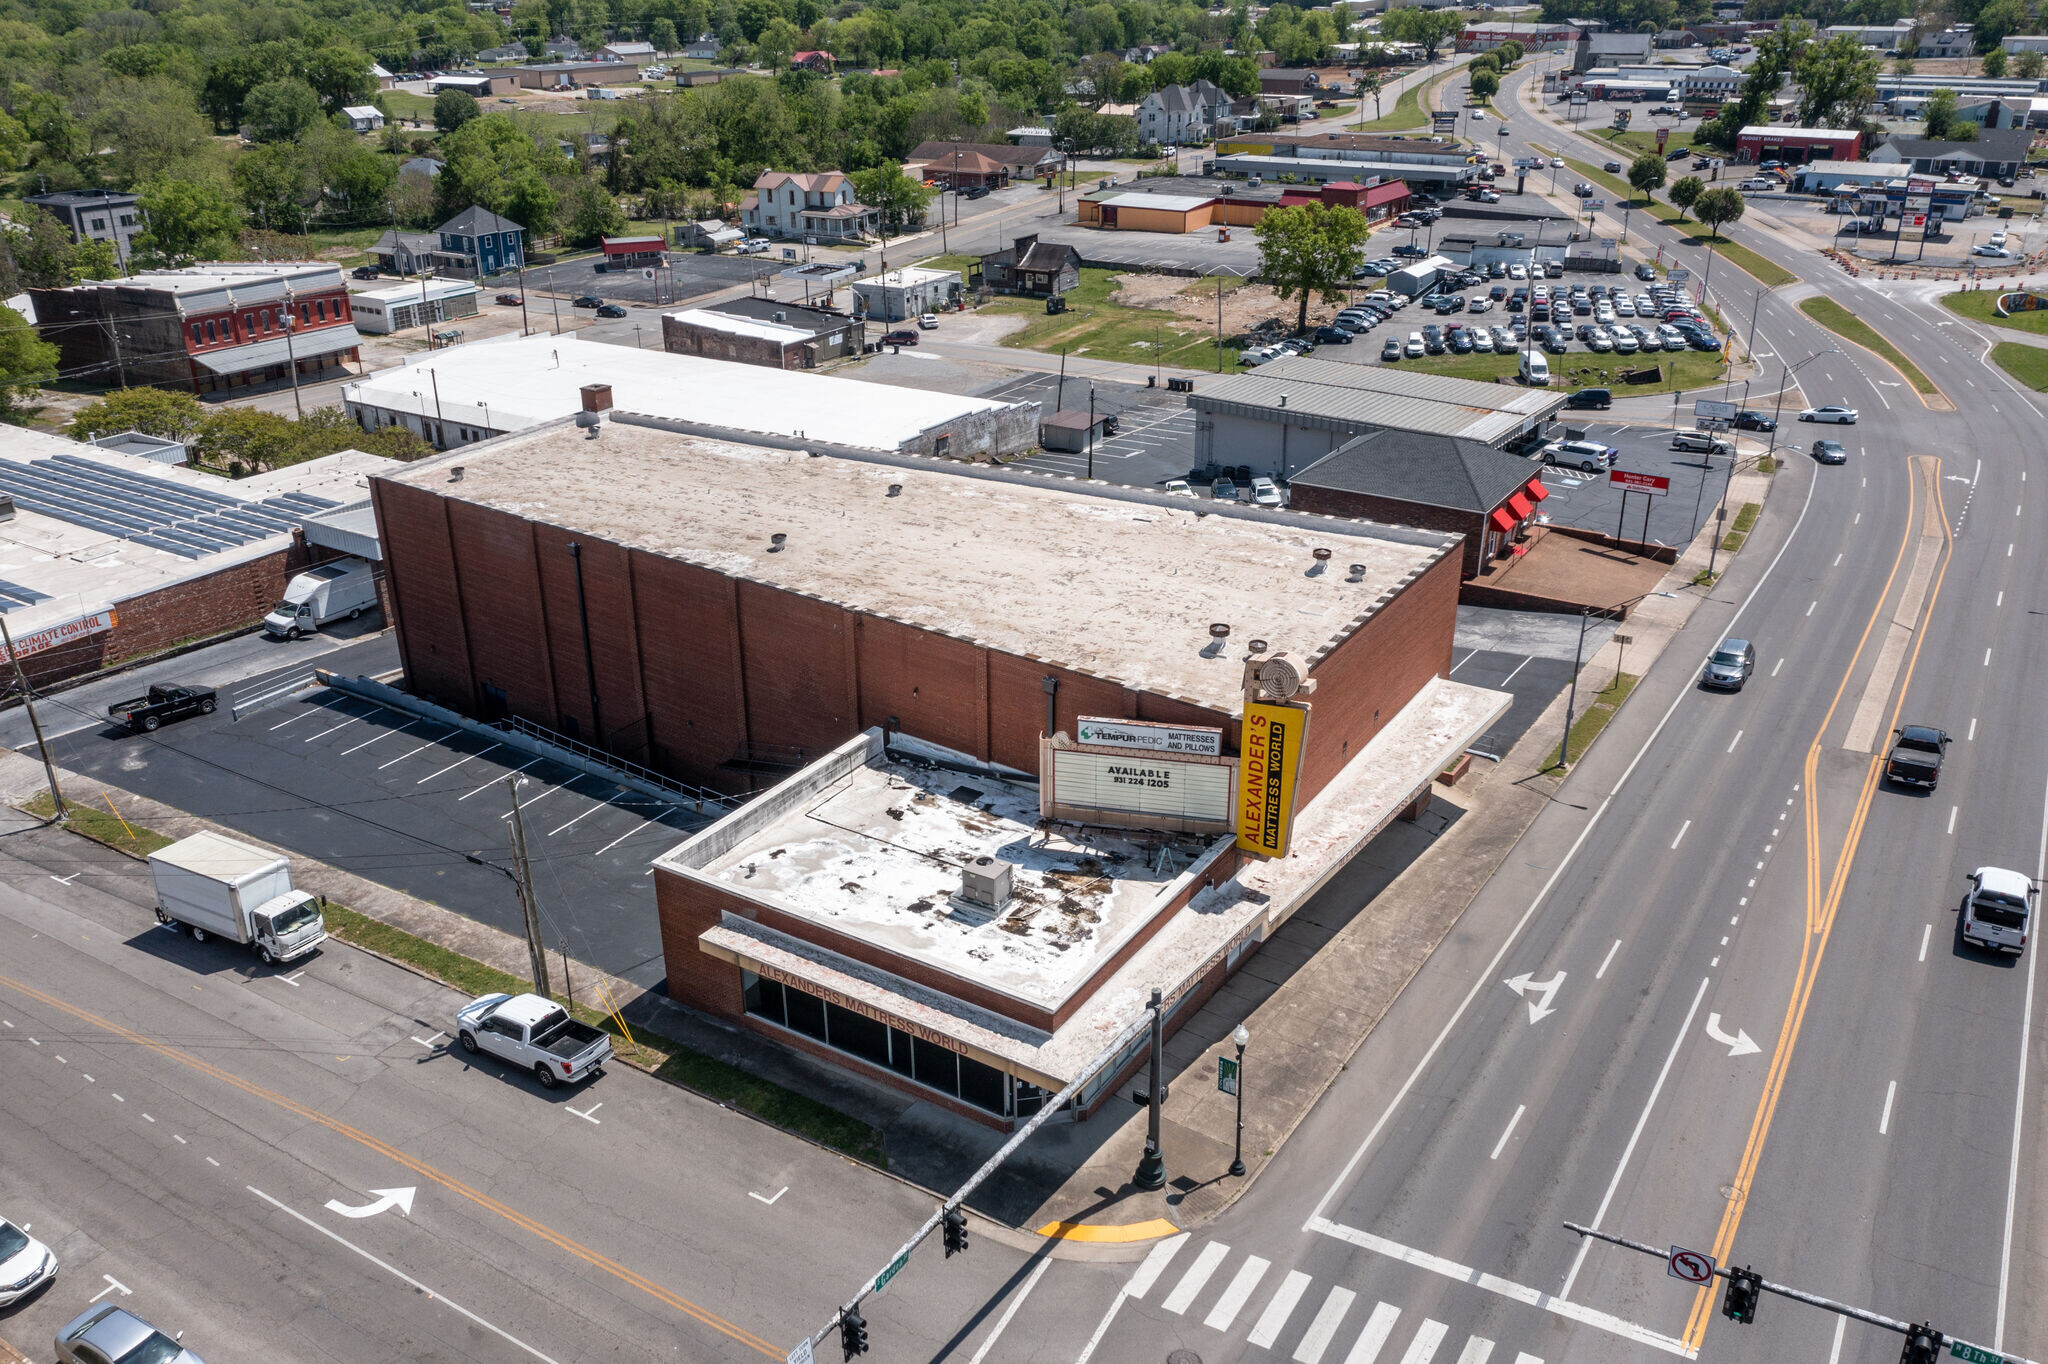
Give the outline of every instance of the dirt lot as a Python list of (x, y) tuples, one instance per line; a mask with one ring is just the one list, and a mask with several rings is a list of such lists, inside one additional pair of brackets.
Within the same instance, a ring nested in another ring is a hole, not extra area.
[[(1214, 282), (1192, 284), (1180, 277), (1157, 275), (1119, 275), (1114, 302), (1129, 307), (1166, 309), (1213, 328), (1216, 323), (1216, 295)], [(1291, 332), (1298, 313), (1299, 301), (1282, 301), (1270, 285), (1254, 284), (1223, 288), (1222, 333), (1227, 337), (1241, 333), (1266, 318), (1281, 319)], [(1308, 313), (1311, 325), (1329, 321), (1342, 305), (1328, 305), (1313, 299)]]

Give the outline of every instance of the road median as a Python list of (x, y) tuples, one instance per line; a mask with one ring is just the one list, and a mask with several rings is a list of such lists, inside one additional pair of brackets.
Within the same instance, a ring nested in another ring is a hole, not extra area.
[(1816, 324), (1872, 353), (1887, 363), (1916, 390), (1925, 405), (1933, 406), (1929, 399), (1938, 399), (1947, 410), (1953, 410), (1945, 395), (1929, 376), (1865, 322), (1839, 303), (1829, 298), (1816, 296), (1801, 300), (1798, 306), (1803, 313)]

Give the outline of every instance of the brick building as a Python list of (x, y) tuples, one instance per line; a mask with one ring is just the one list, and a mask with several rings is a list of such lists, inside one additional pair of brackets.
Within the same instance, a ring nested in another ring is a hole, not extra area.
[(336, 378), (357, 357), (360, 342), (340, 268), (330, 263), (213, 263), (55, 289), (30, 290), (39, 332), (60, 348), (60, 364), (67, 375), (118, 385), (180, 388), (203, 394), (288, 386), (296, 369), (301, 384)]
[(664, 314), (662, 321), (663, 349), (668, 352), (782, 369), (811, 369), (828, 360), (858, 353), (862, 331), (859, 321), (842, 313), (804, 308), (770, 299), (746, 299)]
[[(817, 456), (683, 433), (616, 412), (590, 438), (565, 423), (417, 464), (372, 481), (409, 688), (476, 715), (514, 715), (699, 785), (758, 796), (655, 862), (653, 879), (672, 997), (983, 1121), (1012, 1124), (1070, 1084), (1077, 1114), (1100, 1104), (1143, 1047), (1101, 1061), (1156, 984), (1180, 1019), (1389, 820), (1417, 808), (1436, 774), (1504, 708), (1505, 697), (1448, 680), (1459, 576), (1455, 540), (1440, 533), (1239, 508), (1208, 508), (1137, 490), (1085, 491), (1023, 472), (891, 456)], [(1245, 858), (1233, 838), (1246, 658), (1288, 657), (1313, 685), (1315, 732), (1301, 753), (1292, 852), (1270, 861)]]

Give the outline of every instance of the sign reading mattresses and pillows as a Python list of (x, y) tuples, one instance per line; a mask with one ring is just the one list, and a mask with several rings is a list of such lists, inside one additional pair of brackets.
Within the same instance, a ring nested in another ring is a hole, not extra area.
[(1194, 727), (1102, 717), (1081, 716), (1077, 719), (1076, 742), (1086, 746), (1112, 748), (1130, 751), (1217, 757), (1221, 755), (1222, 730), (1217, 727)]
[(1241, 740), (1237, 847), (1258, 856), (1277, 858), (1287, 855), (1294, 816), (1302, 752), (1308, 721), (1308, 709), (1302, 706), (1267, 702), (1247, 702), (1244, 711)]

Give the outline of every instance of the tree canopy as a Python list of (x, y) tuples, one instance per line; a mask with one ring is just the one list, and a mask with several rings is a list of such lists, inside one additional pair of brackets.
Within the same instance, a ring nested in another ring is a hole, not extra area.
[(1268, 210), (1257, 227), (1261, 276), (1273, 286), (1281, 300), (1298, 299), (1297, 329), (1305, 328), (1311, 295), (1320, 295), (1325, 302), (1339, 302), (1363, 260), (1363, 248), (1371, 231), (1364, 216), (1348, 206), (1311, 202)]

